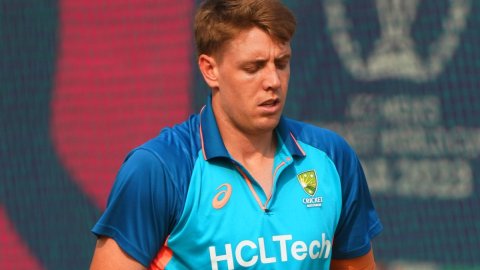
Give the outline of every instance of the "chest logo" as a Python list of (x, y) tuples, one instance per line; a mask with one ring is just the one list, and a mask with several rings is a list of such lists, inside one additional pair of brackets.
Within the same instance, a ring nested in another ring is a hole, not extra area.
[(212, 207), (216, 209), (220, 209), (224, 207), (226, 205), (230, 198), (232, 192), (232, 188), (230, 184), (226, 183), (221, 185), (215, 190), (220, 190), (215, 196), (212, 201)]
[(321, 207), (323, 202), (323, 197), (314, 197), (315, 193), (316, 194), (318, 183), (315, 171), (314, 170), (310, 170), (304, 172), (297, 175), (297, 178), (303, 190), (311, 197), (303, 198), (302, 201), (307, 207)]
[(311, 170), (304, 172), (297, 175), (298, 180), (303, 189), (308, 195), (312, 196), (316, 193), (317, 187), (317, 181), (316, 174), (314, 170)]

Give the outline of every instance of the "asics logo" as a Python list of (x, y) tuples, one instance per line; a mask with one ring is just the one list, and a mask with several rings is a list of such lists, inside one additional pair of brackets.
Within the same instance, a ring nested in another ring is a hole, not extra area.
[[(229, 200), (232, 192), (232, 188), (230, 184), (225, 183), (225, 184), (220, 185), (217, 189), (218, 190), (222, 189), (221, 191), (216, 194), (212, 201), (212, 204), (213, 208), (218, 209), (220, 209), (224, 207)], [(222, 188), (226, 187), (225, 188), (225, 189)]]

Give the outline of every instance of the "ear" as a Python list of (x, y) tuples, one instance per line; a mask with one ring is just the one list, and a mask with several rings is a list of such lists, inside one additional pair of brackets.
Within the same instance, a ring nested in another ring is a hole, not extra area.
[(205, 81), (210, 88), (215, 89), (213, 88), (218, 88), (218, 79), (217, 64), (214, 58), (210, 56), (203, 54), (201, 54), (198, 58), (198, 63), (200, 71), (202, 74)]

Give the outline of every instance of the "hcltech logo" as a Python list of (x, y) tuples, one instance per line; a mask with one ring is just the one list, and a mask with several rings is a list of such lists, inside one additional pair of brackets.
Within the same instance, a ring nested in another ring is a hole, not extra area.
[[(254, 268), (260, 265), (273, 265), (270, 269), (274, 269), (274, 265), (278, 263), (287, 263), (292, 260), (300, 261), (311, 260), (328, 260), (330, 256), (332, 247), (332, 242), (325, 233), (322, 233), (322, 238), (307, 242), (296, 239), (291, 235), (275, 235), (270, 238), (259, 237), (258, 239), (246, 240), (241, 241), (237, 244), (228, 243), (223, 246), (210, 246), (209, 249), (211, 265), (212, 270), (224, 269), (225, 264), (229, 270), (235, 269), (237, 264), (241, 268)], [(245, 256), (248, 253), (254, 254), (253, 255)], [(269, 250), (271, 254), (266, 251)]]
[(317, 179), (316, 174), (314, 170), (311, 170), (304, 172), (297, 175), (297, 178), (301, 186), (306, 193), (312, 197), (303, 198), (302, 201), (307, 207), (321, 207), (323, 202), (323, 197), (313, 197), (316, 193), (317, 189)]

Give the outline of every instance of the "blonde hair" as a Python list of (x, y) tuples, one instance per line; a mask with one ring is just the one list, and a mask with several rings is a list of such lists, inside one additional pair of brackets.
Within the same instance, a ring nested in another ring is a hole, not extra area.
[(221, 51), (224, 44), (235, 37), (240, 32), (255, 27), (259, 28), (271, 36), (271, 38), (278, 42), (285, 43), (290, 41), (295, 31), (296, 25), (296, 21), (294, 16), (291, 11), (278, 0), (207, 0), (200, 6), (195, 15), (194, 26), (195, 41), (198, 54), (214, 55)]

